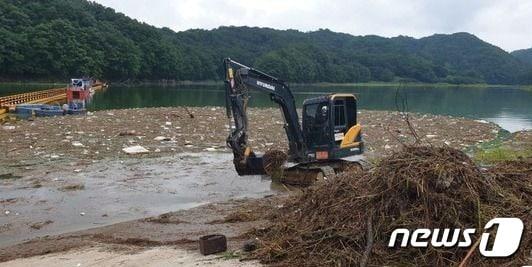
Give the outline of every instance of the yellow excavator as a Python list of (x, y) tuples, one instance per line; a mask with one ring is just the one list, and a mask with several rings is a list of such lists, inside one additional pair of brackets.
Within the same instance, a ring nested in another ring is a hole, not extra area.
[[(290, 183), (298, 184), (311, 182), (318, 177), (328, 177), (353, 166), (360, 167), (359, 161), (364, 150), (364, 143), (362, 138), (361, 127), (357, 119), (357, 99), (353, 94), (335, 93), (306, 99), (303, 104), (301, 124), (297, 111), (294, 96), (286, 83), (281, 80), (256, 69), (243, 65), (227, 57), (224, 61), (226, 108), (228, 119), (233, 118), (233, 126), (227, 139), (227, 144), (234, 154), (234, 164), (238, 175), (252, 175), (265, 174), (272, 175), (273, 170), (281, 170), (280, 178), (295, 177), (284, 181)], [(250, 90), (255, 90), (269, 95), (271, 100), (279, 105), (284, 118), (284, 128), (286, 132), (289, 147), (287, 153), (270, 151), (263, 155), (255, 154), (248, 144), (248, 125), (247, 110)]]

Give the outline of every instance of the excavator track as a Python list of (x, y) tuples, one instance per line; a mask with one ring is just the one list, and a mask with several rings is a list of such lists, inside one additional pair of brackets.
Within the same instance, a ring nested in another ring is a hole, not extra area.
[(278, 178), (281, 183), (298, 186), (308, 186), (318, 182), (334, 179), (335, 176), (343, 172), (355, 172), (363, 169), (361, 164), (357, 162), (353, 162), (338, 160), (339, 161), (327, 162), (318, 162), (299, 164), (295, 166), (283, 169), (282, 176)]

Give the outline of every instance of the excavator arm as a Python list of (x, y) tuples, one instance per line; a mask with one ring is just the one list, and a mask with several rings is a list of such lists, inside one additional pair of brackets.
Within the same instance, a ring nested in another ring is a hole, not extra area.
[(234, 127), (227, 139), (227, 145), (233, 150), (235, 167), (240, 175), (247, 174), (264, 174), (262, 158), (255, 155), (248, 144), (248, 125), (247, 110), (250, 90), (255, 90), (269, 95), (271, 100), (279, 105), (285, 120), (284, 127), (287, 135), (289, 146), (288, 156), (291, 161), (298, 162), (303, 161), (305, 157), (306, 148), (296, 108), (294, 97), (286, 83), (274, 77), (252, 68), (241, 64), (226, 57), (224, 64), (226, 79), (225, 78), (226, 109), (228, 118), (233, 117)]

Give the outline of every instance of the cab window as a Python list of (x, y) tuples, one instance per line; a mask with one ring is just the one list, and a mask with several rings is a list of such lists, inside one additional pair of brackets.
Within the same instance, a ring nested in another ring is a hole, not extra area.
[(345, 104), (344, 100), (335, 100), (334, 103), (334, 126), (337, 127), (345, 127), (346, 125), (346, 121)]
[(322, 102), (320, 103), (308, 104), (304, 106), (303, 115), (303, 129), (307, 144), (308, 147), (312, 148), (320, 146), (326, 146), (329, 142), (329, 114), (330, 112), (328, 106), (328, 102)]

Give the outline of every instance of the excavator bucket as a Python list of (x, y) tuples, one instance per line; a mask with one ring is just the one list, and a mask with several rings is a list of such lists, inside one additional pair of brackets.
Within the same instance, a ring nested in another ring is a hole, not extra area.
[(264, 155), (258, 156), (249, 150), (250, 151), (246, 150), (245, 156), (241, 157), (235, 156), (234, 163), (236, 170), (239, 175), (266, 175), (270, 176), (274, 179), (281, 176), (283, 172), (283, 165), (286, 161), (288, 157), (286, 153), (282, 151), (276, 150), (271, 150), (267, 151)]
[(247, 175), (264, 175), (267, 173), (266, 172), (263, 165), (263, 158), (261, 157), (256, 157), (255, 155), (243, 158), (234, 158), (233, 162), (238, 175), (242, 176)]

